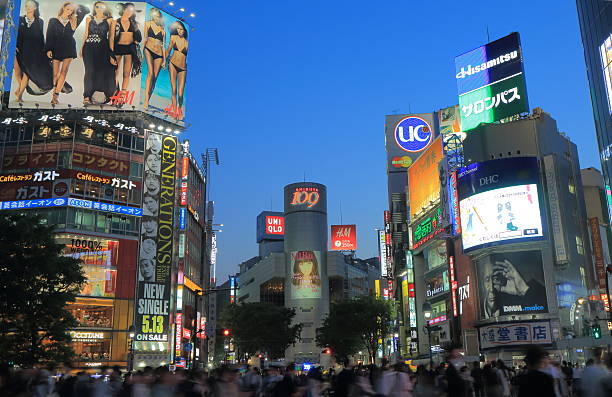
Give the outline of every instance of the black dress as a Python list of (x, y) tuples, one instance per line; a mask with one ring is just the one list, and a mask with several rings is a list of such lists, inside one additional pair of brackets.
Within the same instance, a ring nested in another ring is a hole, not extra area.
[(19, 18), (18, 33), (16, 47), (17, 48), (16, 59), (21, 69), (29, 78), (29, 82), (26, 88), (27, 92), (32, 95), (42, 95), (50, 91), (53, 87), (53, 75), (51, 63), (45, 52), (45, 46), (43, 34), (44, 26), (44, 21), (40, 18), (35, 18), (29, 27), (24, 15)]
[(109, 42), (110, 27), (106, 19), (99, 23), (93, 18), (89, 21), (88, 34), (83, 47), (83, 59), (85, 68), (84, 81), (84, 98), (90, 98), (96, 92), (102, 92), (106, 95), (105, 103), (112, 96), (116, 90), (115, 67), (110, 63), (111, 53)]
[(76, 44), (74, 37), (74, 33), (85, 16), (90, 10), (84, 6), (80, 6), (76, 11), (77, 21), (74, 31), (69, 20), (64, 26), (57, 18), (51, 18), (47, 29), (45, 51), (51, 51), (53, 60), (63, 61), (65, 59), (77, 57)]

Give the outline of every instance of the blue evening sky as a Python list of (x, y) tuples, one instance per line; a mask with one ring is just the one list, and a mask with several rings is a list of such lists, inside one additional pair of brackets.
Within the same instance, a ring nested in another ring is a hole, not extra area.
[(393, 113), (428, 112), (457, 103), (453, 57), (487, 42), (487, 26), (492, 41), (516, 30), (521, 33), (531, 109), (538, 106), (556, 118), (559, 126), (579, 147), (581, 166), (600, 168), (575, 2), (552, 0), (505, 2), (498, 1), (320, 0), (175, 0), (176, 4), (196, 13), (195, 30), (190, 37), (187, 102), (187, 116), (191, 126), (183, 136), (190, 139), (194, 153), (213, 146), (219, 149), (221, 165), (213, 170), (211, 196), (216, 202), (216, 222), (225, 224), (219, 236), (217, 277), (221, 283), (238, 270), (236, 265), (258, 253), (255, 241), (255, 219), (260, 210), (282, 210), (282, 186), (305, 178), (328, 186), (328, 223), (340, 223), (340, 202), (345, 223), (358, 224), (358, 256), (365, 258), (377, 255), (375, 228), (381, 226), (387, 204), (384, 138), (384, 115)]

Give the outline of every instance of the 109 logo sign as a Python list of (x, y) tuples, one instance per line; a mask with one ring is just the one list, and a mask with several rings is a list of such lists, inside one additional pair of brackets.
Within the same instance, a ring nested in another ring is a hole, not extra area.
[(409, 152), (418, 152), (423, 150), (431, 143), (433, 135), (431, 126), (422, 118), (415, 116), (410, 116), (401, 120), (396, 126), (394, 134), (397, 145), (403, 150)]

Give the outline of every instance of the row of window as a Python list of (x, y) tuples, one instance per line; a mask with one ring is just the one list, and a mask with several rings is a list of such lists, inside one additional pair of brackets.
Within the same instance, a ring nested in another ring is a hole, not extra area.
[(138, 228), (139, 223), (137, 217), (106, 213), (74, 208), (53, 208), (37, 211), (46, 219), (47, 223), (55, 225), (59, 229), (65, 228), (85, 231), (132, 236), (138, 236)]

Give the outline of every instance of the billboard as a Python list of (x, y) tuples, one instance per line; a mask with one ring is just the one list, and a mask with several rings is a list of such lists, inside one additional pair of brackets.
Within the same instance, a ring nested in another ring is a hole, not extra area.
[(14, 68), (11, 85), (9, 107), (16, 108), (86, 108), (94, 105), (96, 110), (140, 110), (181, 123), (184, 116), (184, 99), (190, 26), (169, 14), (144, 2), (95, 1), (87, 0), (78, 3), (67, 3), (62, 0), (47, 0), (39, 3), (22, 1), (19, 16)]
[(321, 251), (292, 251), (291, 254), (291, 299), (308, 299), (321, 297), (321, 268)]
[(459, 99), (461, 127), (464, 131), (468, 131), (483, 123), (490, 123), (518, 114), (529, 111), (523, 65), (522, 52), (519, 34), (515, 32), (509, 35), (468, 52), (455, 58), (455, 68)]
[(458, 170), (458, 181), (459, 201), (463, 246), (465, 251), (498, 244), (540, 239), (544, 237), (539, 198), (539, 175), (537, 157), (518, 157), (474, 163)]
[(411, 219), (421, 213), (422, 211), (430, 206), (432, 202), (437, 202), (440, 198), (440, 180), (438, 168), (438, 163), (443, 159), (442, 142), (442, 138), (437, 138), (412, 165), (408, 170), (408, 176), (410, 216)]
[(448, 270), (444, 270), (443, 272), (435, 276), (425, 279), (425, 288), (427, 298), (433, 297), (445, 292), (449, 291), (450, 287)]
[(356, 232), (356, 225), (331, 225), (331, 251), (354, 251), (357, 249)]
[(387, 158), (387, 172), (405, 172), (413, 163), (434, 140), (438, 135), (436, 123), (437, 119), (434, 113), (426, 113), (422, 114), (402, 115), (390, 115), (386, 116), (385, 129), (385, 135)]
[(173, 257), (174, 235), (174, 209), (176, 190), (175, 182), (176, 176), (177, 139), (172, 136), (166, 136), (148, 131), (145, 141), (145, 155), (144, 168), (145, 178), (156, 179), (158, 184), (145, 184), (146, 188), (143, 193), (143, 210), (138, 269), (138, 275), (135, 318), (136, 341), (169, 341), (170, 335), (169, 322), (170, 310), (171, 268)]
[(280, 241), (284, 240), (285, 225), (284, 222), (284, 213), (282, 212), (262, 211), (257, 217), (257, 244), (264, 240), (271, 240)]
[(608, 108), (610, 113), (612, 113), (612, 34), (610, 34), (604, 41), (600, 46), (600, 53), (602, 65), (602, 68), (608, 101)]
[(465, 137), (465, 133), (462, 132), (460, 121), (460, 114), (459, 105), (449, 107), (445, 108), (438, 111), (439, 125), (439, 130), (443, 140), (445, 143), (452, 137), (457, 137), (462, 141)]
[(605, 311), (610, 311), (607, 280), (608, 276), (607, 271), (607, 267), (603, 245), (602, 236), (602, 231), (597, 216), (588, 220), (590, 234), (591, 238), (596, 277), (598, 281), (599, 294), (598, 298), (602, 301)]
[(480, 259), (476, 263), (479, 286), (480, 312), (482, 319), (507, 315), (544, 313), (548, 312), (542, 256), (540, 251), (522, 251), (516, 252), (495, 253)]

